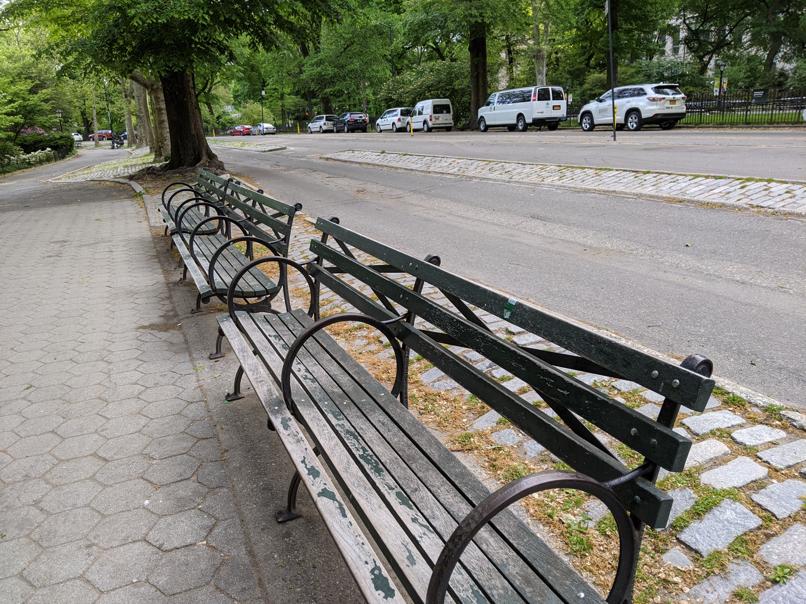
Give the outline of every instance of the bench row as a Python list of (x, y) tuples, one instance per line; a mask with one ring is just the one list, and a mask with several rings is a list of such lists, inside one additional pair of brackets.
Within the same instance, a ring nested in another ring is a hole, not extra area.
[[(655, 485), (659, 470), (682, 471), (692, 443), (672, 429), (681, 405), (702, 412), (713, 388), (710, 360), (694, 354), (677, 366), (442, 269), (439, 257), (429, 254), (421, 260), (343, 227), (337, 219), (319, 219), (315, 225), (322, 235), (309, 244), (314, 259), (303, 263), (288, 258), (292, 224), (299, 207), (280, 203), (233, 180), (202, 172), (197, 183), (169, 188), (163, 196), (162, 214), (187, 270), (198, 287), (200, 302), (215, 296), (227, 303), (228, 312), (218, 318), (220, 331), (215, 356), (221, 355), (221, 336), (226, 337), (240, 363), (230, 401), (241, 397), (241, 379), (246, 374), (295, 468), (285, 508), (276, 513), (278, 523), (295, 519), (297, 489), (304, 484), (367, 601), (630, 602), (644, 527), (665, 527), (673, 499)], [(572, 471), (536, 473), (491, 491), (408, 408), (408, 372), (413, 350), (567, 464)], [(552, 489), (576, 489), (600, 500), (613, 515), (619, 542), (617, 568), (610, 590), (601, 594), (510, 508), (526, 497)], [(379, 331), (394, 352), (394, 383), (382, 384), (326, 330), (344, 322)], [(653, 419), (574, 377), (576, 371), (630, 380), (666, 397), (658, 417)], [(524, 381), (554, 413), (531, 403), (477, 367), (480, 358)], [(489, 316), (504, 321), (555, 346), (520, 346), (488, 328)], [(335, 293), (352, 311), (322, 318), (320, 310), (323, 291)], [(619, 442), (641, 455), (643, 462), (628, 468), (610, 448)], [(292, 274), (295, 289), (308, 289), (303, 308), (296, 307), (288, 280)], [(266, 246), (270, 255), (258, 256), (253, 247)]]

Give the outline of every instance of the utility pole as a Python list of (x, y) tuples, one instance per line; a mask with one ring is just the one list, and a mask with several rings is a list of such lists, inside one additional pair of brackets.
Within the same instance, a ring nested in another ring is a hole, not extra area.
[(615, 90), (616, 86), (615, 77), (615, 68), (613, 42), (613, 17), (611, 7), (611, 0), (605, 0), (605, 12), (607, 17), (609, 52), (609, 66), (611, 89), (612, 126), (613, 130), (613, 141), (615, 142), (617, 138), (616, 121)]
[(265, 80), (261, 80), (261, 90), (260, 94), (261, 98), (260, 100), (261, 106), (261, 128), (263, 128), (262, 124), (265, 122), (264, 115), (264, 110), (265, 88)]

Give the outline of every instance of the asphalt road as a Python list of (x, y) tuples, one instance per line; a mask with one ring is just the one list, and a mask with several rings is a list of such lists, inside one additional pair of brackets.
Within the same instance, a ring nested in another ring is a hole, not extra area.
[[(346, 135), (278, 136), (272, 141), (290, 148), (266, 154), (249, 150), (216, 148), (230, 171), (249, 177), (279, 199), (303, 203), (307, 215), (339, 216), (345, 225), (416, 255), (439, 254), (446, 268), (523, 297), (549, 309), (586, 322), (674, 357), (700, 352), (712, 358), (718, 375), (787, 403), (806, 407), (806, 223), (798, 219), (551, 188), (457, 179), (320, 160), (321, 151), (365, 145), (391, 150), (408, 147), (411, 152), (480, 155), (491, 150), (486, 146), (459, 147), (459, 143), (482, 135), (446, 134), (415, 136), (416, 148), (407, 135), (350, 135)], [(767, 155), (781, 158), (780, 175), (802, 171), (792, 160), (805, 143), (802, 133), (748, 133), (742, 140), (782, 143), (772, 151), (757, 151), (762, 159), (752, 162), (747, 143), (728, 146), (736, 134), (714, 132), (709, 146), (699, 132), (647, 133), (639, 133), (641, 144), (623, 144), (618, 161), (651, 170), (659, 160), (643, 148), (663, 149), (667, 169), (686, 170), (683, 165), (707, 154), (721, 161), (726, 172), (738, 170), (721, 157), (726, 153), (747, 157), (749, 173), (759, 173), (757, 163), (777, 163)], [(508, 141), (576, 140), (575, 144), (557, 144), (549, 153), (539, 142), (527, 148), (545, 160), (586, 163), (580, 154), (594, 155), (594, 144), (573, 133), (546, 133), (493, 135)], [(507, 142), (495, 147), (503, 158), (523, 143)], [(690, 151), (668, 152), (669, 140), (677, 141)], [(801, 144), (786, 148), (783, 143), (797, 139)]]
[[(578, 130), (538, 131), (531, 129), (526, 133), (500, 131), (480, 132), (437, 132), (428, 134), (354, 133), (349, 134), (281, 135), (270, 137), (246, 137), (246, 141), (274, 142), (304, 153), (328, 153), (344, 149), (381, 150), (424, 154), (499, 159), (540, 163), (564, 164), (646, 170), (806, 181), (806, 128), (773, 130), (761, 129), (728, 130), (678, 129), (666, 132), (648, 127), (637, 133), (619, 132), (617, 142), (612, 142), (612, 131), (598, 129), (591, 133), (584, 133)], [(229, 140), (242, 140), (237, 138), (224, 137)]]

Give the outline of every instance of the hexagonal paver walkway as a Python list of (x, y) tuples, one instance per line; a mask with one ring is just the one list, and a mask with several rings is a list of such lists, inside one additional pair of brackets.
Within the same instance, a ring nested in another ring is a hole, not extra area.
[(15, 283), (14, 291), (0, 298), (0, 486), (0, 601), (5, 602), (153, 602), (175, 597), (183, 601), (266, 600), (265, 588), (260, 588), (229, 480), (202, 481), (202, 471), (222, 465), (224, 452), (213, 425), (170, 294), (144, 214), (127, 189), (111, 190), (109, 201), (81, 202), (60, 199), (54, 188), (51, 206), (3, 210), (0, 216), (4, 234), (0, 241), (0, 270), (6, 283)]

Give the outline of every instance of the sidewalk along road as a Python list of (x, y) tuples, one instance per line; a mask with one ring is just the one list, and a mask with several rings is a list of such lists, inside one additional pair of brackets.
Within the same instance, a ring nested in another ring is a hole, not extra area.
[(612, 332), (666, 354), (681, 355), (698, 352), (713, 358), (718, 375), (781, 401), (803, 407), (806, 384), (806, 280), (806, 232), (804, 220), (661, 202), (633, 197), (574, 192), (557, 188), (465, 180), (311, 159), (296, 149), (269, 153), (219, 149), (229, 171), (251, 178), (270, 194), (289, 202), (300, 202), (309, 216), (340, 216), (344, 225), (411, 252), (440, 254), (444, 267), (529, 299), (542, 306)]
[(259, 136), (251, 137), (220, 137), (220, 140), (235, 140), (255, 144), (269, 139), (278, 146), (286, 146), (301, 154), (312, 155), (328, 154), (347, 149), (405, 152), (422, 154), (599, 167), (749, 177), (765, 179), (806, 180), (806, 128), (778, 129), (673, 130), (665, 132), (649, 127), (637, 133), (619, 133), (617, 143), (612, 142), (612, 132), (600, 129), (588, 134), (577, 130), (539, 131), (531, 128), (527, 133), (492, 131), (486, 133), (468, 132), (398, 133), (367, 133)]

